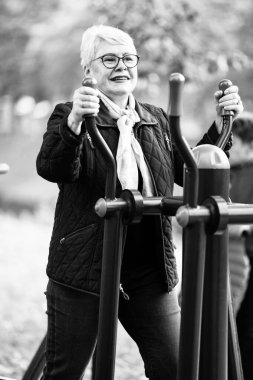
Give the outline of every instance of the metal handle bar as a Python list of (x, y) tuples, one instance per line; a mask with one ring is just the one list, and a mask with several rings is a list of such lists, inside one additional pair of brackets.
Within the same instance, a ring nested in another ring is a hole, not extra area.
[[(190, 208), (185, 206), (181, 206), (178, 210), (176, 214), (176, 218), (178, 223), (183, 227), (187, 226), (188, 224), (195, 223), (201, 219), (205, 223), (209, 221), (212, 215), (212, 209), (206, 206), (199, 206), (196, 208)], [(241, 204), (226, 204), (227, 223), (231, 224), (253, 224), (253, 204)]]
[[(182, 197), (150, 197), (146, 198), (143, 198), (142, 207), (142, 215), (166, 214), (171, 216), (175, 216), (178, 209), (183, 203)], [(114, 200), (107, 200), (100, 198), (97, 202), (95, 206), (95, 210), (98, 216), (102, 218), (113, 213), (117, 211), (129, 212), (129, 204), (126, 200), (122, 198), (118, 198)]]
[(177, 148), (186, 166), (187, 172), (187, 176), (185, 177), (184, 192), (184, 203), (189, 204), (190, 207), (197, 207), (198, 191), (198, 171), (196, 161), (192, 152), (188, 144), (182, 135), (180, 125), (180, 118), (182, 111), (182, 92), (185, 80), (184, 76), (179, 73), (172, 73), (169, 78), (170, 94), (168, 111), (169, 119), (171, 130), (172, 135)]
[[(105, 191), (105, 197), (108, 199), (114, 199), (116, 191), (116, 165), (115, 160), (111, 151), (107, 145), (103, 138), (97, 129), (95, 119), (93, 115), (85, 115), (86, 127), (88, 132), (92, 140), (99, 150), (107, 164), (107, 171)], [(89, 87), (97, 88), (97, 81), (93, 78), (86, 78), (81, 84)]]
[[(225, 146), (228, 140), (231, 133), (232, 127), (232, 125), (233, 111), (223, 110), (222, 113), (223, 124), (221, 133), (218, 140), (216, 144), (219, 148), (224, 149)], [(224, 92), (228, 87), (232, 86), (232, 82), (228, 79), (223, 79), (223, 80), (219, 82), (219, 89)]]

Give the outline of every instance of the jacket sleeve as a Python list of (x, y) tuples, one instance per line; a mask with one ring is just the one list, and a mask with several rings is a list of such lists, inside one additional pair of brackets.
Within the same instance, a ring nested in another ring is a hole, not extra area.
[[(199, 141), (197, 145), (208, 144), (216, 145), (214, 144), (216, 144), (219, 137), (220, 136), (215, 125), (215, 123), (212, 124), (212, 125), (207, 132), (207, 134), (206, 132), (200, 141)], [(231, 133), (227, 143), (225, 147), (224, 146), (224, 151), (229, 158), (229, 150), (231, 149), (232, 145), (232, 133)]]
[(64, 182), (68, 183), (73, 182), (79, 177), (82, 168), (81, 165), (81, 161), (83, 141), (84, 135), (82, 134), (78, 136), (73, 133), (67, 124), (67, 119), (71, 109), (71, 103), (64, 104), (58, 104), (55, 108), (48, 122), (47, 130), (43, 137), (43, 141), (36, 162), (37, 171), (40, 176), (49, 181), (59, 183)]

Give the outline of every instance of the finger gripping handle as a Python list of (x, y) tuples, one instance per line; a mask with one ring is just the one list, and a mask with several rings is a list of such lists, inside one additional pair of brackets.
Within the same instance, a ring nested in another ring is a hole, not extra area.
[(182, 113), (182, 108), (183, 110), (182, 103), (182, 94), (185, 81), (185, 79), (183, 75), (179, 73), (172, 73), (169, 78), (169, 83), (170, 93), (168, 111), (169, 116), (180, 116)]
[(95, 78), (91, 77), (87, 77), (82, 80), (82, 85), (88, 87), (90, 87), (94, 89), (97, 89), (97, 80)]
[[(233, 85), (231, 81), (228, 79), (224, 79), (220, 81), (218, 87), (219, 87), (219, 91), (220, 89), (224, 95), (225, 90)], [(233, 111), (226, 110), (222, 109), (222, 116), (232, 116), (234, 114)]]
[[(89, 88), (97, 89), (97, 80), (93, 77), (85, 77), (82, 81), (82, 86), (91, 87)], [(87, 120), (89, 118), (93, 118), (93, 124), (95, 123), (94, 119), (94, 115), (92, 114), (87, 115), (87, 114), (84, 116), (83, 117)]]

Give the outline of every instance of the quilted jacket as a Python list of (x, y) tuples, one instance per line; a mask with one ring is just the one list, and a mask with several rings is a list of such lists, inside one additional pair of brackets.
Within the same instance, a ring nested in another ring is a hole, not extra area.
[[(106, 164), (86, 130), (84, 121), (82, 127), (82, 133), (78, 136), (73, 133), (67, 125), (67, 119), (72, 107), (72, 102), (62, 104), (58, 104), (50, 117), (41, 148), (37, 158), (37, 168), (38, 174), (47, 180), (58, 184), (59, 193), (55, 211), (54, 225), (50, 244), (47, 274), (53, 281), (84, 291), (99, 294), (100, 285), (103, 238), (103, 220), (97, 216), (94, 210), (94, 205), (99, 198), (104, 197), (106, 174)], [(141, 146), (152, 177), (157, 196), (172, 196), (174, 181), (182, 186), (183, 176), (183, 164), (172, 142), (167, 116), (161, 108), (136, 102), (136, 110), (140, 117), (140, 121), (134, 127), (134, 133)], [(175, 286), (178, 280), (171, 233), (171, 222), (169, 217), (161, 216), (155, 238), (159, 248), (161, 276), (169, 291)], [(110, 117), (102, 103), (96, 120), (96, 124), (102, 136), (115, 157), (117, 148), (119, 133), (115, 120)], [(200, 143), (215, 143), (218, 137), (216, 129), (213, 125), (204, 136)], [(117, 179), (116, 197), (118, 197), (123, 189)]]

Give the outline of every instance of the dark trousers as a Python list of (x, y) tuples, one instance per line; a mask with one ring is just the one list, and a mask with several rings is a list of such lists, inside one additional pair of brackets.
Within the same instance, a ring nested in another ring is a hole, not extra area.
[[(48, 330), (47, 335), (46, 364), (42, 380), (80, 380), (91, 357), (95, 348), (97, 335), (99, 301), (99, 297), (86, 293), (76, 291), (49, 281), (46, 294), (47, 298)], [(180, 309), (178, 305), (177, 295), (175, 291), (169, 293), (165, 291), (162, 284), (156, 283), (136, 289), (128, 293), (130, 299), (126, 300), (120, 295), (119, 308), (119, 319), (125, 329), (137, 344), (144, 362), (146, 377), (153, 380), (175, 380), (176, 376), (179, 341), (180, 317)]]
[(243, 370), (244, 376), (244, 380), (253, 380), (253, 269), (253, 258), (250, 259), (251, 269), (250, 276), (248, 285), (247, 290), (245, 296), (238, 313), (236, 321), (237, 325), (239, 343), (240, 347), (242, 363)]

